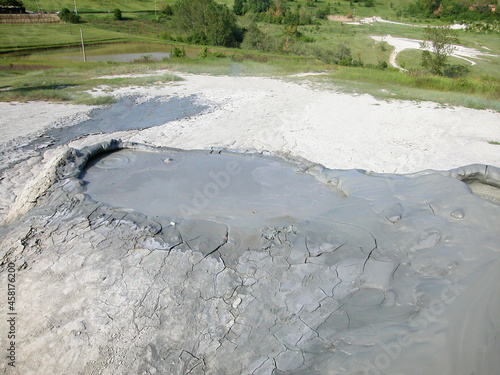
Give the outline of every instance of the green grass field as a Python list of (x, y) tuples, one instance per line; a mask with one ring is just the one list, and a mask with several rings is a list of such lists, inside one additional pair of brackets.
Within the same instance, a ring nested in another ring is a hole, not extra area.
[[(160, 8), (162, 4), (173, 4), (176, 0), (102, 0), (23, 0), (26, 9), (37, 12), (40, 9), (52, 13), (60, 10), (65, 7), (73, 11), (76, 3), (78, 12), (106, 12), (118, 8), (125, 12), (144, 11), (153, 11)], [(350, 2), (345, 0), (319, 0), (310, 7), (306, 7), (313, 12), (326, 4), (330, 5), (333, 14), (346, 14), (351, 10), (357, 17), (368, 17), (375, 14), (381, 17), (392, 20), (415, 21), (413, 18), (401, 18), (396, 15), (397, 9), (405, 7), (412, 1), (410, 0), (376, 1), (374, 7), (365, 7), (356, 2), (352, 8)], [(305, 6), (305, 1), (296, 1), (288, 2), (288, 6), (292, 7)], [(217, 2), (232, 7), (235, 0), (217, 0)]]
[[(76, 0), (76, 3), (78, 12), (99, 11), (105, 11), (112, 10), (119, 7), (122, 11), (155, 10), (155, 0), (106, 0), (108, 1), (100, 0)], [(67, 8), (73, 11), (75, 2), (72, 0), (23, 0), (24, 7), (29, 10), (38, 12), (39, 8), (47, 12), (55, 12), (60, 10), (63, 8)], [(156, 2), (159, 6), (160, 1)]]
[[(154, 12), (136, 12), (155, 10), (155, 0), (124, 1), (76, 0), (79, 12), (106, 11), (119, 7), (124, 12), (125, 21), (117, 21), (108, 13), (81, 13), (83, 24), (73, 25), (64, 23), (53, 25), (0, 25), (0, 52), (25, 51), (55, 47), (80, 45), (80, 26), (87, 44), (125, 43), (140, 43), (161, 44), (166, 48), (181, 47), (186, 49), (189, 58), (172, 60), (161, 63), (135, 64), (78, 63), (59, 60), (65, 57), (66, 51), (37, 52), (27, 57), (0, 54), (0, 87), (14, 89), (0, 93), (0, 100), (26, 99), (82, 101), (82, 89), (89, 89), (88, 82), (94, 83), (99, 74), (112, 74), (118, 72), (152, 71), (159, 68), (168, 68), (195, 73), (279, 76), (306, 71), (327, 71), (317, 79), (323, 85), (341, 85), (345, 91), (367, 92), (379, 97), (425, 100), (482, 108), (500, 109), (500, 56), (491, 56), (474, 60), (478, 63), (470, 68), (470, 72), (465, 78), (455, 79), (403, 73), (393, 69), (375, 69), (381, 62), (388, 62), (393, 48), (385, 43), (376, 43), (369, 35), (389, 35), (422, 40), (425, 28), (385, 23), (365, 24), (361, 26), (323, 20), (314, 25), (305, 25), (298, 28), (308, 42), (297, 40), (299, 55), (210, 47), (210, 50), (225, 54), (227, 58), (197, 58), (202, 47), (183, 43), (175, 40), (181, 33), (167, 16), (157, 23), (153, 20)], [(354, 10), (348, 1), (322, 0), (307, 8), (310, 13), (330, 2), (332, 13), (343, 15), (350, 11), (361, 17), (376, 15), (388, 19), (425, 25), (430, 21), (409, 18), (397, 19), (396, 10), (407, 5), (410, 0), (376, 2), (374, 7), (363, 7), (356, 3)], [(500, 55), (500, 36), (496, 34), (479, 34), (459, 31), (461, 45)], [(342, 44), (348, 46), (355, 61), (364, 64), (364, 68), (345, 68), (319, 61), (314, 49), (334, 52)], [(37, 10), (37, 4), (44, 10), (53, 12), (64, 7), (74, 9), (73, 1), (25, 0), (27, 9)], [(415, 71), (421, 70), (421, 52), (417, 50), (406, 50), (398, 55), (398, 63)], [(258, 23), (260, 29), (276, 39), (284, 37), (284, 25)], [(254, 18), (248, 16), (238, 17), (239, 25), (249, 26)], [(305, 0), (287, 2), (292, 8), (305, 5)], [(123, 44), (118, 48), (102, 47), (111, 50), (127, 50), (128, 44)], [(463, 60), (449, 59), (449, 63), (467, 65)], [(218, 1), (232, 7), (233, 0)], [(160, 9), (162, 1), (156, 1), (156, 8)], [(65, 88), (53, 90), (61, 85)], [(166, 0), (166, 4), (176, 0)]]
[(0, 35), (2, 35), (2, 40), (0, 43), (0, 52), (4, 52), (37, 48), (42, 48), (73, 45), (81, 43), (80, 28), (82, 29), (86, 43), (98, 43), (125, 41), (128, 35), (121, 33), (110, 31), (102, 32), (104, 31), (88, 24), (81, 24), (77, 25), (73, 24), (60, 23), (60, 24), (21, 25), (0, 25)]

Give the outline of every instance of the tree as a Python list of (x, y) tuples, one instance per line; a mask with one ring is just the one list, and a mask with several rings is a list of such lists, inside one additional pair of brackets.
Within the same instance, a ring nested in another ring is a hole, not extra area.
[[(425, 30), (425, 39), (421, 44), (421, 48), (425, 49), (422, 54), (422, 65), (430, 71), (432, 74), (443, 75), (443, 70), (447, 57), (455, 51), (456, 47), (452, 43), (458, 43), (458, 34), (456, 30), (450, 28), (450, 26), (440, 26), (438, 27), (427, 27)], [(430, 48), (433, 52), (429, 51)]]
[(345, 43), (341, 43), (338, 47), (336, 52), (335, 53), (335, 61), (338, 65), (347, 66), (351, 66), (353, 61), (352, 57), (351, 50)]
[(117, 9), (114, 9), (113, 13), (114, 15), (114, 19), (119, 21), (123, 19), (121, 10), (119, 8), (115, 8)]
[(240, 16), (245, 14), (244, 5), (245, 1), (243, 0), (235, 0), (233, 7), (233, 11), (236, 15), (240, 15)]
[(59, 17), (64, 21), (68, 21), (71, 13), (69, 9), (67, 8), (62, 8), (60, 12), (59, 13)]
[(23, 7), (23, 5), (22, 1), (16, 0), (0, 0), (0, 6), (10, 6), (19, 7)]
[(60, 11), (59, 16), (59, 18), (65, 22), (74, 23), (79, 23), (80, 21), (80, 16), (79, 16), (73, 12), (66, 8), (64, 8)]
[(327, 17), (330, 13), (330, 6), (329, 4), (325, 4), (323, 7), (319, 8), (316, 12), (316, 17), (320, 19), (326, 19)]
[(226, 5), (218, 4), (211, 0), (179, 0), (175, 5), (173, 9), (174, 13), (174, 24), (181, 29), (190, 33), (190, 40), (196, 43), (235, 47), (241, 42), (241, 30), (237, 27), (235, 16)]
[(269, 36), (260, 30), (254, 22), (248, 29), (245, 34), (241, 47), (245, 49), (252, 49), (265, 51), (269, 49)]
[(169, 16), (173, 15), (173, 10), (171, 5), (164, 2), (163, 1), (160, 5), (160, 10), (162, 14)]
[(270, 7), (271, 3), (270, 0), (247, 0), (247, 2), (249, 9), (256, 13), (266, 12)]

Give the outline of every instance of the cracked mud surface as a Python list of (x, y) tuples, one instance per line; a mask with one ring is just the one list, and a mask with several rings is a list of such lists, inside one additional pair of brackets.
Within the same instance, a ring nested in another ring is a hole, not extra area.
[[(496, 189), (500, 180), (498, 168), (475, 165), (444, 172), (428, 171), (410, 175), (372, 174), (357, 170), (331, 170), (305, 160), (285, 157), (283, 161), (343, 192), (344, 198), (313, 218), (281, 226), (241, 227), (203, 219), (153, 218), (125, 209), (116, 209), (88, 198), (80, 175), (88, 160), (100, 153), (119, 149), (152, 150), (142, 145), (112, 141), (77, 150), (70, 149), (45, 172), (52, 182), (43, 189), (30, 189), (23, 204), (17, 203), (18, 214), (0, 228), (2, 257), (0, 275), (5, 273), (7, 258), (18, 266), (19, 339), (18, 343), (19, 373), (128, 374), (494, 374), (500, 365), (499, 320), (499, 206), (472, 193), (464, 181), (486, 182)], [(258, 158), (276, 161), (280, 158), (253, 155)], [(0, 305), (0, 316), (5, 316), (6, 305)], [(12, 371), (1, 363), (3, 372)]]

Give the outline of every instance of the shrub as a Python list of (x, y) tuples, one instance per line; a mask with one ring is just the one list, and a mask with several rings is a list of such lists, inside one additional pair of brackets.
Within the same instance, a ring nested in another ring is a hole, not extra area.
[(209, 56), (209, 52), (207, 47), (203, 47), (198, 56), (200, 57), (198, 58), (208, 58)]
[(119, 8), (115, 8), (117, 9), (114, 9), (113, 13), (114, 15), (114, 19), (117, 20), (121, 20), (123, 19), (121, 10)]
[(135, 63), (149, 63), (157, 61), (158, 60), (155, 60), (151, 54), (147, 54), (149, 55), (143, 55), (138, 59), (133, 60), (132, 62)]
[(173, 58), (184, 58), (186, 57), (186, 53), (184, 47), (180, 48), (176, 47), (174, 47), (171, 53), (170, 57)]
[(338, 65), (348, 66), (352, 65), (353, 60), (350, 48), (345, 44), (343, 43), (338, 46), (336, 53), (335, 51), (335, 59)]
[(172, 6), (168, 4), (162, 3), (160, 6), (160, 10), (162, 14), (169, 16), (173, 15), (173, 10)]
[(325, 4), (323, 7), (319, 8), (316, 12), (316, 17), (319, 19), (326, 19), (327, 17), (330, 13), (330, 8), (329, 4)]
[(163, 33), (159, 35), (159, 38), (166, 40), (173, 40), (172, 36), (167, 32), (163, 32)]
[(450, 78), (458, 78), (462, 77), (466, 75), (470, 72), (470, 70), (467, 66), (461, 65), (452, 65), (446, 64), (443, 70), (443, 75)]
[(214, 52), (209, 51), (208, 47), (203, 47), (198, 56), (200, 58), (224, 58), (228, 56), (224, 53), (219, 51), (212, 51)]
[(387, 69), (388, 67), (388, 65), (386, 61), (382, 61), (378, 63), (377, 67), (380, 69)]

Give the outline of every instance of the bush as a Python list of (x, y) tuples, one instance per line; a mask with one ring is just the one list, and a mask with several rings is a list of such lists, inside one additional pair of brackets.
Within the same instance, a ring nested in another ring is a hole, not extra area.
[(387, 69), (388, 67), (388, 65), (386, 61), (382, 61), (378, 63), (377, 67), (380, 69)]
[(155, 60), (151, 54), (147, 54), (149, 55), (143, 55), (138, 59), (133, 60), (132, 62), (135, 63), (149, 63), (157, 61), (158, 60)]
[(467, 66), (461, 65), (452, 65), (446, 64), (443, 70), (443, 75), (450, 78), (458, 78), (462, 77), (466, 75), (470, 72), (470, 70)]
[(176, 47), (174, 47), (171, 53), (170, 57), (173, 58), (184, 58), (186, 57), (186, 53), (184, 47), (180, 48)]
[(113, 13), (114, 15), (114, 19), (119, 21), (123, 19), (121, 10), (119, 8), (115, 8), (117, 9), (114, 9)]
[(161, 39), (168, 40), (173, 40), (172, 36), (167, 32), (163, 32), (163, 33), (159, 35), (160, 40)]
[(288, 12), (283, 20), (283, 24), (292, 26), (296, 26), (300, 25), (300, 14), (297, 12), (290, 12), (292, 11)]
[(200, 58), (226, 58), (227, 56), (225, 53), (218, 51), (211, 52), (207, 47), (203, 47), (198, 56)]
[(160, 6), (160, 9), (161, 13), (167, 16), (169, 16), (173, 15), (173, 9), (171, 5), (162, 3)]
[(79, 23), (80, 21), (80, 16), (79, 16), (73, 12), (66, 8), (62, 8), (59, 14), (59, 17), (62, 21), (70, 23)]
[(330, 13), (330, 8), (329, 4), (325, 4), (323, 7), (319, 8), (316, 12), (316, 17), (319, 19), (326, 19), (327, 17)]
[(335, 53), (335, 62), (339, 65), (347, 66), (351, 66), (353, 62), (351, 51), (349, 47), (345, 44), (341, 43), (338, 47), (336, 52)]
[(200, 58), (208, 58), (209, 56), (209, 52), (207, 47), (203, 47), (198, 56)]

